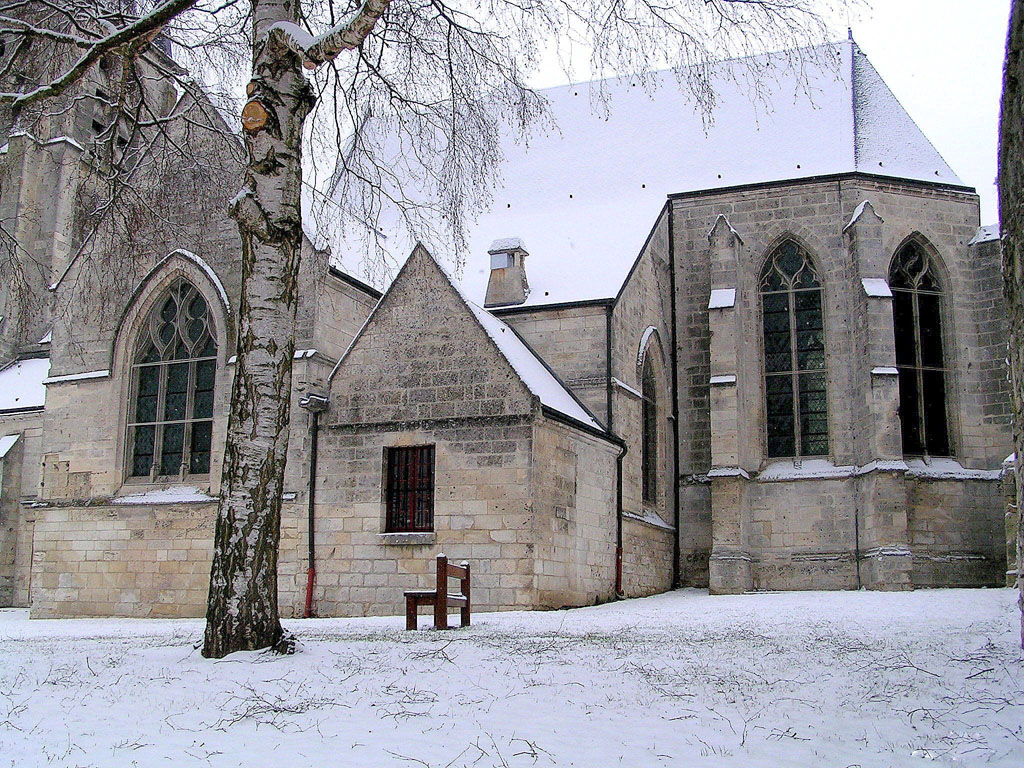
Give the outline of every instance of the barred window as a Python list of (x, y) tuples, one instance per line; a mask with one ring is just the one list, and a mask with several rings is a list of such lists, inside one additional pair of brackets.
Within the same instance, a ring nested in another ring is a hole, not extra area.
[(947, 416), (946, 390), (949, 372), (945, 362), (941, 312), (942, 290), (938, 277), (927, 252), (919, 243), (911, 241), (899, 249), (890, 264), (889, 281), (893, 296), (893, 317), (897, 367), (899, 379), (901, 428), (904, 454), (947, 456), (951, 454)]
[(769, 457), (825, 456), (829, 451), (828, 439), (826, 369), (821, 284), (808, 253), (793, 241), (784, 241), (768, 258), (760, 276), (760, 290), (763, 325), (767, 451)]
[(386, 509), (385, 532), (432, 532), (434, 520), (434, 445), (410, 447), (390, 447), (386, 449), (386, 483), (385, 487)]
[(645, 503), (654, 503), (657, 495), (658, 449), (658, 430), (656, 381), (649, 355), (643, 365), (641, 385), (642, 395), (642, 437), (641, 442), (642, 498)]
[(216, 371), (216, 345), (212, 333), (212, 321), (208, 305), (196, 288), (185, 280), (177, 280), (151, 312), (137, 347), (132, 369), (132, 394), (128, 427), (128, 471), (130, 476), (155, 480), (209, 474), (210, 466), (214, 387)]

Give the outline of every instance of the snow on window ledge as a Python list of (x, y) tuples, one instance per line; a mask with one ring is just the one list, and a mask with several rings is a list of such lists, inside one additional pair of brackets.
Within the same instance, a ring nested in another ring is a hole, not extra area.
[(393, 533), (382, 533), (377, 535), (378, 543), (382, 545), (395, 546), (414, 546), (431, 545), (435, 543), (436, 539), (435, 533), (431, 532), (397, 532)]
[(900, 460), (874, 460), (863, 466), (847, 465), (838, 466), (828, 459), (804, 459), (799, 461), (791, 459), (775, 461), (764, 468), (757, 476), (757, 482), (781, 482), (811, 479), (840, 479), (863, 475), (875, 472), (907, 472), (908, 464)]
[(803, 459), (799, 461), (791, 460), (775, 461), (764, 468), (757, 477), (758, 482), (781, 482), (795, 480), (845, 478), (855, 476), (857, 468), (853, 465), (845, 466), (837, 466), (832, 462), (826, 459)]
[(124, 505), (180, 504), (187, 503), (210, 503), (217, 499), (193, 486), (172, 487), (158, 488), (116, 497), (111, 500), (113, 504)]
[(741, 477), (747, 480), (750, 480), (750, 475), (743, 469), (739, 467), (715, 467), (707, 473), (707, 478)]
[(987, 470), (965, 468), (958, 460), (951, 458), (931, 458), (926, 462), (920, 458), (907, 459), (908, 470), (907, 477), (935, 480), (1000, 480), (1003, 469)]

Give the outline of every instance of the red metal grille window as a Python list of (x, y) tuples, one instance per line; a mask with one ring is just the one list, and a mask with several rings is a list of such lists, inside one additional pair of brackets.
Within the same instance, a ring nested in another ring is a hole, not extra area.
[(434, 476), (434, 445), (409, 447), (392, 447), (386, 449), (386, 532), (433, 532)]

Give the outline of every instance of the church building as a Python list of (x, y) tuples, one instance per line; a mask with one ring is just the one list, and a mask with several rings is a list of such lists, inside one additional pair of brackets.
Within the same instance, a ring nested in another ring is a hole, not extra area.
[[(338, 616), (400, 613), (405, 589), (432, 588), (434, 555), (471, 561), (476, 610), (578, 606), (694, 585), (718, 594), (766, 590), (995, 586), (1004, 576), (1002, 461), (1012, 451), (998, 229), (980, 226), (978, 196), (943, 160), (853, 41), (821, 47), (801, 84), (770, 56), (738, 61), (720, 76), (712, 122), (706, 124), (667, 72), (654, 74), (655, 91), (629, 79), (544, 90), (558, 128), (522, 145), (506, 141), (502, 183), (489, 210), (472, 226), (462, 272), (454, 278), (443, 244), (388, 238), (405, 263), (383, 292), (333, 265), (314, 239), (306, 242), (279, 569), (282, 615)], [(0, 605), (30, 606), (32, 616), (203, 616), (233, 362), (240, 247), (225, 208), (237, 182), (237, 159), (193, 198), (170, 203), (165, 223), (106, 245), (111, 252), (132, 251), (132, 269), (100, 290), (74, 259), (88, 183), (87, 120), (68, 118), (44, 136), (6, 131), (0, 211), (33, 265), (22, 284), (0, 287)]]

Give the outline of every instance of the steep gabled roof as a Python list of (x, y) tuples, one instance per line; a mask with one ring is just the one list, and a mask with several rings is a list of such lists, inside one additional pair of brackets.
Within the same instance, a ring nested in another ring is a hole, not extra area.
[(534, 139), (528, 148), (510, 143), (505, 146), (504, 187), (495, 194), (495, 204), (472, 231), (465, 285), (471, 296), (483, 295), (486, 284), (486, 248), (494, 238), (521, 236), (531, 247), (527, 268), (532, 290), (527, 305), (615, 296), (668, 194), (855, 172), (956, 186), (963, 184), (903, 108), (857, 45), (850, 41), (816, 50), (818, 59), (834, 59), (835, 69), (810, 61), (806, 86), (784, 70), (782, 56), (765, 56), (732, 62), (733, 74), (724, 69), (716, 78), (717, 105), (706, 131), (699, 110), (680, 92), (672, 72), (657, 73), (658, 89), (651, 95), (627, 79), (604, 84), (611, 98), (608, 118), (592, 110), (591, 91), (597, 84), (565, 86), (544, 91), (561, 131)]
[[(378, 312), (398, 285), (411, 264), (418, 259), (426, 260), (443, 279), (494, 344), (498, 351), (530, 393), (537, 397), (542, 406), (589, 430), (610, 436), (606, 429), (510, 327), (470, 300), (447, 272), (421, 244), (417, 244), (409, 258), (336, 365), (329, 379), (333, 378), (372, 324)], [(421, 312), (430, 312), (433, 298), (423, 292)]]
[(567, 387), (543, 362), (535, 352), (505, 323), (466, 297), (456, 284), (452, 281), (467, 306), (530, 391), (539, 398), (543, 405), (592, 429), (606, 431), (590, 411), (576, 398)]
[[(487, 248), (494, 240), (518, 236), (531, 246), (526, 268), (532, 290), (527, 305), (615, 296), (668, 195), (761, 183), (855, 172), (963, 187), (960, 180), (913, 121), (854, 42), (846, 41), (808, 50), (803, 82), (786, 69), (792, 52), (723, 62), (713, 81), (717, 104), (708, 127), (694, 101), (681, 92), (671, 70), (652, 75), (658, 89), (651, 93), (629, 78), (544, 90), (558, 129), (532, 138), (526, 147), (507, 136), (504, 140), (503, 187), (495, 192), (492, 206), (471, 229), (463, 285), (469, 296), (483, 298), (489, 270)], [(609, 96), (609, 114), (593, 108), (592, 97), (601, 87)], [(409, 249), (389, 233), (391, 249)], [(411, 160), (403, 155), (394, 165), (401, 169)]]

